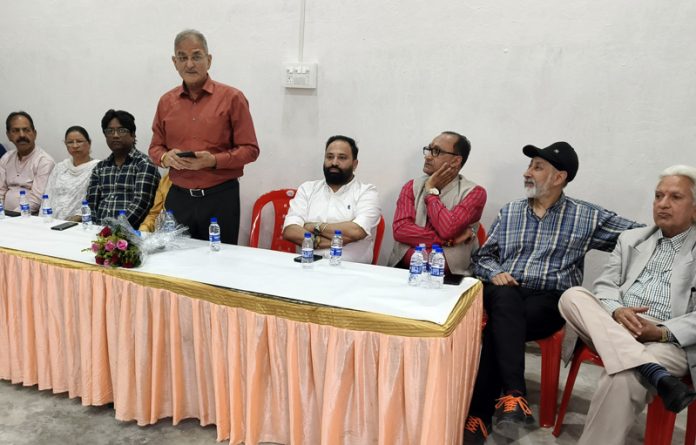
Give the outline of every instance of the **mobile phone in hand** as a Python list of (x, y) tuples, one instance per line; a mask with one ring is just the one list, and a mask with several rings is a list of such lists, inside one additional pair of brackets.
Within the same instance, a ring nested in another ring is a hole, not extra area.
[(196, 156), (194, 152), (192, 151), (187, 151), (185, 152), (181, 152), (177, 153), (177, 156), (183, 158), (195, 158)]

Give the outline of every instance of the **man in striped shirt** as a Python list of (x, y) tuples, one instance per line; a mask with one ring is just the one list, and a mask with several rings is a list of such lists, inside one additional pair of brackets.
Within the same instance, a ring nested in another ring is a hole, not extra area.
[(691, 371), (692, 380), (696, 381), (696, 278), (696, 227), (696, 167), (677, 165), (663, 171), (655, 191), (653, 206), (654, 226), (628, 231), (622, 234), (603, 273), (596, 281), (593, 293), (581, 287), (574, 287), (564, 293), (559, 303), (561, 313), (568, 323), (602, 358), (604, 369), (591, 402), (584, 430), (578, 444), (623, 444), (636, 416), (651, 398), (649, 392), (654, 387), (668, 410), (679, 412), (696, 398), (696, 393), (678, 379)]
[(467, 138), (457, 133), (448, 131), (440, 134), (427, 146), (423, 147), (424, 163), (423, 171), (425, 175), (407, 182), (402, 189), (398, 199), (393, 224), (393, 234), (395, 243), (387, 265), (407, 268), (416, 246), (423, 243), (430, 249), (434, 243), (443, 246), (446, 263), (447, 272), (458, 274), (469, 274), (471, 252), (477, 245), (472, 228), (479, 222), (486, 200), (486, 190), (459, 174), (469, 155), (471, 146)]
[(465, 443), (483, 443), (488, 435), (493, 414), (497, 416), (496, 426), (514, 434), (518, 426), (535, 422), (526, 402), (526, 387), (524, 377), (524, 350), (526, 341), (548, 337), (564, 325), (557, 306), (559, 297), (566, 288), (579, 285), (582, 281), (584, 256), (589, 249), (612, 250), (621, 231), (640, 225), (593, 204), (567, 197), (562, 190), (574, 178), (578, 169), (578, 159), (575, 151), (567, 142), (557, 142), (543, 149), (528, 145), (523, 148), (523, 153), (531, 159), (529, 166), (523, 175), (527, 198), (509, 203), (502, 208), (491, 227), (488, 240), (473, 257), (473, 272), (484, 281), (484, 305), (489, 319), (484, 330), (480, 365), (465, 431)]

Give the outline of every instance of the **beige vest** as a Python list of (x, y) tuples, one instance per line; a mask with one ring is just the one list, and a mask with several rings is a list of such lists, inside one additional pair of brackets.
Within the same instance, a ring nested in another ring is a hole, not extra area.
[[(443, 247), (445, 258), (451, 272), (457, 274), (471, 275), (470, 268), (471, 253), (478, 248), (478, 241), (476, 237), (478, 222), (471, 228), (474, 232), (474, 238), (471, 242), (449, 247)], [(441, 190), (439, 197), (446, 208), (450, 210), (462, 201), (465, 196), (477, 185), (459, 174), (458, 180), (453, 180)], [(427, 220), (427, 212), (425, 200), (426, 192), (424, 186), (429, 176), (425, 175), (413, 180), (413, 190), (415, 198), (416, 211), (415, 224), (424, 228)], [(395, 241), (388, 265), (392, 267), (398, 264), (412, 246)]]

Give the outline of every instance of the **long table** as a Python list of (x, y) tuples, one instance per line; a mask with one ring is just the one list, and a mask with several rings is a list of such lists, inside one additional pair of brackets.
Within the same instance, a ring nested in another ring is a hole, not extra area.
[[(186, 418), (199, 418), (201, 425), (216, 424), (218, 440), (229, 440), (230, 444), (269, 442), (293, 444), (459, 444), (478, 362), (482, 308), (480, 283), (447, 286), (442, 291), (414, 290), (406, 285), (406, 272), (383, 267), (345, 263), (338, 269), (321, 262), (307, 272), (291, 261), (293, 255), (235, 246), (223, 246), (222, 255), (210, 254), (205, 244), (192, 241), (186, 249), (152, 255), (140, 271), (104, 268), (89, 263), (89, 252), (80, 252), (94, 235), (76, 229), (55, 233), (35, 218), (28, 220), (0, 220), (0, 378), (80, 398), (84, 405), (114, 404), (116, 418), (146, 425), (170, 416), (175, 424)], [(195, 281), (185, 276), (182, 259), (196, 270), (202, 258), (206, 258), (207, 277), (242, 275), (233, 289)], [(452, 305), (443, 323), (421, 320), (440, 316), (423, 308), (442, 306), (446, 300)], [(331, 304), (315, 302), (316, 286), (331, 295), (342, 297)], [(374, 305), (375, 310), (361, 309), (360, 294)], [(406, 318), (392, 314), (406, 311), (430, 315)], [(267, 278), (260, 284), (248, 276), (251, 272)], [(248, 272), (240, 264), (252, 264)], [(255, 272), (261, 263), (267, 270)]]

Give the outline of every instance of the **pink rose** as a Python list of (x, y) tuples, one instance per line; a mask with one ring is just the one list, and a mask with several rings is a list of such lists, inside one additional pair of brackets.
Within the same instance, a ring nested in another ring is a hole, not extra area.
[(100, 248), (99, 244), (95, 243), (92, 243), (91, 250), (95, 253), (97, 253), (100, 249)]
[(126, 250), (128, 246), (128, 242), (124, 239), (121, 239), (117, 241), (116, 246), (118, 250), (124, 251)]
[(105, 250), (109, 252), (113, 251), (115, 247), (115, 244), (113, 243), (114, 242), (110, 240), (105, 243)]
[(111, 264), (110, 260), (106, 259), (104, 259), (103, 266), (105, 267), (109, 267)]

